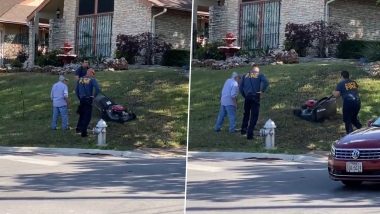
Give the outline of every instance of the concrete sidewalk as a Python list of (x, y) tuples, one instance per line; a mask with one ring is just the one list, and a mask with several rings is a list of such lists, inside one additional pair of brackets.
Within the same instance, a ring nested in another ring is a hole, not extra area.
[(280, 154), (262, 153), (254, 153), (232, 152), (205, 152), (189, 151), (187, 156), (191, 159), (207, 159), (230, 160), (256, 159), (275, 159), (288, 161), (303, 162), (326, 162), (327, 157), (328, 153), (327, 152), (319, 153), (313, 153), (301, 155)]
[(54, 148), (32, 147), (0, 147), (0, 153), (44, 153), (57, 154), (66, 156), (77, 155), (106, 155), (118, 157), (151, 159), (159, 157), (162, 158), (186, 158), (186, 151), (183, 149), (174, 149), (170, 150), (160, 149), (145, 149), (130, 151), (100, 150), (102, 149), (88, 149), (66, 148)]

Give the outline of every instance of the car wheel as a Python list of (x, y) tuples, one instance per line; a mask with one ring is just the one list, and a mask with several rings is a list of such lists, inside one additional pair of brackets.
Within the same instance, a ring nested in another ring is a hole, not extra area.
[(362, 181), (341, 181), (342, 183), (348, 187), (357, 187), (361, 185), (362, 183)]

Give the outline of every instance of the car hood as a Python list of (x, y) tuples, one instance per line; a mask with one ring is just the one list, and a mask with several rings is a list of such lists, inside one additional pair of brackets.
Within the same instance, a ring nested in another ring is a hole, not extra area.
[(380, 150), (380, 127), (367, 127), (369, 128), (364, 128), (356, 131), (348, 135), (347, 135), (334, 144), (335, 148), (345, 148), (349, 149), (362, 148), (379, 148)]

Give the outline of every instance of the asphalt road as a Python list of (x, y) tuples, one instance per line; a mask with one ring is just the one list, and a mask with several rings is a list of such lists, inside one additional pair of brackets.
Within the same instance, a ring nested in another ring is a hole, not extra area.
[(339, 182), (331, 181), (328, 176), (327, 167), (327, 162), (323, 160), (311, 163), (302, 163), (273, 160), (229, 160), (207, 159), (189, 159), (188, 168), (188, 175), (187, 214), (235, 213), (240, 214), (250, 213), (269, 214), (318, 214), (370, 214), (380, 213), (380, 184), (366, 183), (358, 189), (348, 189)]
[(133, 213), (138, 214), (175, 214), (183, 213), (185, 182), (185, 158), (126, 159), (109, 156), (67, 156), (48, 154), (31, 154), (27, 153), (19, 154), (0, 154), (0, 214), (117, 214)]

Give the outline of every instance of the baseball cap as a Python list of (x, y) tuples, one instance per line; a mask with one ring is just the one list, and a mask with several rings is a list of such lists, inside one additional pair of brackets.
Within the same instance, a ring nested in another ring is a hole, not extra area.
[(235, 78), (240, 75), (236, 72), (233, 72), (231, 76), (231, 78)]
[(69, 80), (62, 75), (59, 76), (59, 81), (67, 81)]

